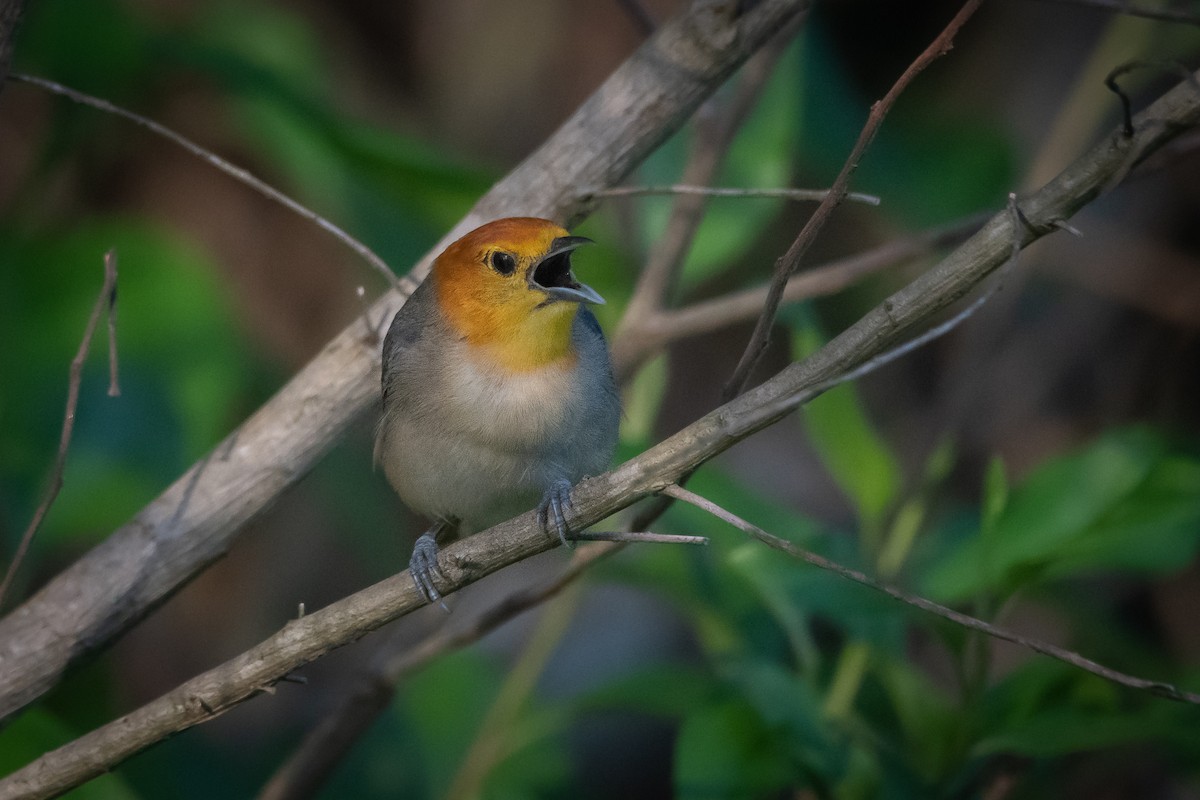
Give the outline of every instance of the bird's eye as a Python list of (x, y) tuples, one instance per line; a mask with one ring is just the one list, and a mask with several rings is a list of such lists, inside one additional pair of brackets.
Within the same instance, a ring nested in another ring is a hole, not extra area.
[(516, 261), (512, 255), (503, 251), (494, 251), (490, 257), (490, 264), (492, 268), (502, 275), (510, 275), (516, 270)]

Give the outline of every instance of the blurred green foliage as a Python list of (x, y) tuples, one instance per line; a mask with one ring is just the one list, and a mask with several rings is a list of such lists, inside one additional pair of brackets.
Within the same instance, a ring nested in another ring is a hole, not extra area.
[[(593, 580), (619, 583), (665, 602), (694, 638), (693, 658), (645, 663), (566, 697), (538, 697), (525, 705), (485, 786), (486, 798), (600, 797), (574, 775), (581, 756), (571, 734), (604, 714), (670, 725), (670, 785), (681, 798), (838, 797), (976, 797), (1003, 759), (1026, 759), (1021, 797), (1057, 797), (1065, 757), (1104, 759), (1124, 746), (1151, 745), (1194, 784), (1200, 777), (1200, 725), (1193, 709), (1127, 691), (1055, 662), (1032, 657), (993, 675), (987, 642), (867, 589), (751, 543), (691, 507), (675, 507), (660, 529), (713, 536), (709, 548), (646, 547), (596, 568)], [(68, 363), (101, 280), (101, 256), (112, 246), (120, 253), (121, 399), (104, 399), (103, 333), (93, 343), (64, 492), (39, 537), (28, 573), (65, 560), (124, 521), (216, 442), (284, 378), (283, 370), (251, 346), (205, 247), (159, 224), (102, 213), (82, 218), (58, 207), (50, 179), (67, 158), (103, 166), (127, 124), (61, 103), (34, 160), (20, 204), (0, 225), (0, 375), (0, 497), (5, 551), (10, 553), (35, 504), (57, 438)], [(1200, 451), (1148, 426), (1116, 429), (1016, 480), (997, 459), (987, 468), (974, 506), (955, 500), (945, 485), (955, 460), (951, 443), (935, 451), (913, 481), (851, 385), (814, 400), (798, 423), (854, 514), (844, 526), (808, 518), (724, 466), (708, 466), (694, 477), (691, 488), (774, 533), (854, 568), (894, 579), (991, 617), (1019, 599), (1049, 605), (1075, 635), (1072, 644), (1127, 668), (1194, 686), (1200, 676), (1177, 669), (1168, 652), (1139, 641), (1095, 595), (1105, 574), (1165, 576), (1193, 562), (1200, 539)], [(231, 3), (203, 6), (182, 26), (164, 22), (133, 3), (45, 0), (31, 4), (16, 65), (142, 110), (153, 110), (172, 80), (204, 80), (219, 95), (224, 113), (273, 180), (368, 241), (392, 264), (408, 263), (471, 204), (495, 175), (442, 148), (349, 118), (340, 107), (318, 29), (283, 6)], [(503, 658), (473, 648), (441, 658), (414, 677), (326, 790), (326, 797), (444, 796), (503, 684)], [(788, 53), (731, 153), (721, 183), (734, 186), (817, 185), (833, 176), (867, 109), (819, 37), (806, 35)], [(897, 204), (896, 222), (936, 223), (998, 202), (1011, 182), (1010, 143), (1000, 128), (979, 120), (938, 115), (932, 132), (913, 110), (886, 125), (855, 185), (867, 192), (935, 201)], [(299, 732), (280, 729), (258, 750), (223, 750), (193, 736), (173, 740), (71, 795), (82, 798), (243, 796), (260, 784)], [(791, 210), (777, 200), (715, 201), (687, 262), (681, 294), (715, 280), (755, 284), (762, 273), (729, 274)], [(79, 712), (67, 701), (34, 710), (0, 733), (0, 770), (16, 767), (92, 725), (107, 699)], [(665, 357), (640, 372), (629, 396), (622, 452), (627, 456), (652, 444), (669, 376)], [(588, 251), (586, 279), (613, 301), (599, 312), (611, 331), (636, 272), (628, 253), (603, 245)], [(646, 183), (673, 183), (689, 148), (687, 131), (671, 139), (640, 171)], [(804, 311), (786, 316), (796, 357), (821, 343), (817, 315)], [(643, 247), (661, 232), (670, 201), (653, 197), (634, 225)], [(335, 476), (320, 490), (335, 508), (380, 508), (356, 498), (352, 480)], [(617, 241), (617, 221), (604, 213), (587, 224), (601, 242)], [(943, 653), (939, 673), (917, 666), (914, 641)], [(372, 521), (350, 514), (345, 529), (379, 537)]]

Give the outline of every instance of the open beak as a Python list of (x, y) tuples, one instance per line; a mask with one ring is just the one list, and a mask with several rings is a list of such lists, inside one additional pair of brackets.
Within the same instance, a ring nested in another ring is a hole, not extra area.
[(570, 255), (577, 248), (593, 241), (585, 237), (577, 236), (558, 237), (552, 242), (548, 253), (528, 272), (528, 280), (531, 287), (540, 290), (548, 296), (548, 302), (561, 301), (596, 304), (604, 304), (605, 300), (592, 288), (579, 282), (574, 276), (571, 270)]

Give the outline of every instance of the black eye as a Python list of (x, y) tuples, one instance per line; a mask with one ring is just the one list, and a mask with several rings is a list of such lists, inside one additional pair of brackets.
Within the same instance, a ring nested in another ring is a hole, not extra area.
[(492, 268), (502, 275), (510, 275), (516, 270), (516, 262), (513, 256), (507, 252), (499, 251), (494, 251), (490, 257), (490, 264)]

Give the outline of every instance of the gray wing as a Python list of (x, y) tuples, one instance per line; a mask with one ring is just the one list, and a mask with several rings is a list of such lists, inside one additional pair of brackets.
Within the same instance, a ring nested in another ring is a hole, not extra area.
[(621, 413), (620, 396), (615, 383), (607, 343), (597, 320), (590, 310), (585, 306), (580, 308), (573, 330), (574, 341), (581, 354), (580, 365), (589, 372), (583, 381), (592, 390), (585, 394), (581, 411), (590, 424), (578, 426), (579, 436), (573, 444), (575, 455), (568, 461), (582, 464), (584, 474), (596, 474), (608, 468), (616, 445)]
[(406, 403), (421, 382), (418, 377), (428, 359), (424, 344), (428, 339), (427, 333), (437, 321), (429, 279), (421, 283), (393, 318), (383, 343), (381, 375), (382, 411), (376, 435), (374, 458), (378, 465), (381, 441), (386, 431), (389, 416)]

